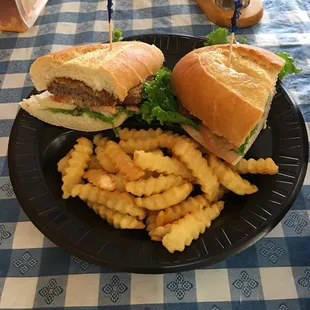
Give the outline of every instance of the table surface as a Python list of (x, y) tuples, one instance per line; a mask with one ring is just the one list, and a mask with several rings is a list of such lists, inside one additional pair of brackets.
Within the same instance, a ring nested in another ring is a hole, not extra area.
[[(69, 0), (50, 0), (33, 27), (25, 34), (0, 33), (0, 248), (0, 309), (13, 308), (49, 308), (112, 309), (156, 310), (163, 309), (203, 309), (207, 310), (246, 309), (291, 310), (310, 309), (310, 174), (306, 178), (305, 183), (294, 205), (279, 225), (266, 237), (245, 251), (218, 264), (204, 269), (161, 275), (142, 275), (117, 272), (89, 264), (55, 246), (36, 229), (21, 209), (10, 183), (6, 154), (9, 134), (18, 108), (18, 102), (27, 96), (33, 87), (29, 74), (29, 66), (37, 57), (72, 45), (107, 41), (107, 20), (106, 1), (88, 0), (79, 1)], [(303, 113), (305, 120), (310, 122), (310, 110), (307, 105), (310, 101), (310, 2), (299, 0), (264, 0), (265, 14), (260, 24), (246, 29), (240, 29), (237, 33), (246, 35), (250, 43), (275, 51), (283, 50), (291, 53), (303, 69), (303, 74), (286, 78), (284, 83)], [(177, 33), (204, 36), (216, 28), (208, 20), (194, 1), (186, 0), (116, 0), (114, 14), (115, 26), (121, 29), (125, 36), (144, 33)]]

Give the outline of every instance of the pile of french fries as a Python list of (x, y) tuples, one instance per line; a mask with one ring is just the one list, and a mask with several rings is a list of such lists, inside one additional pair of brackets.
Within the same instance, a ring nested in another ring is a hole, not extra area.
[[(160, 129), (139, 130), (123, 128), (119, 130), (119, 144), (99, 134), (95, 135), (92, 141), (84, 137), (78, 138), (72, 150), (58, 162), (58, 170), (62, 175), (62, 183), (63, 198), (77, 197), (81, 199), (103, 219), (118, 229), (146, 229), (152, 240), (162, 242), (169, 252), (182, 251), (203, 233), (219, 215), (224, 207), (224, 203), (221, 199), (226, 191), (231, 191), (239, 195), (253, 194), (258, 190), (256, 186), (244, 179), (239, 175), (250, 173), (275, 175), (278, 171), (278, 167), (270, 158), (256, 160), (252, 159), (248, 160), (243, 159), (235, 166), (229, 166), (212, 154), (207, 154), (202, 147), (189, 137), (168, 132), (164, 132)], [(201, 194), (192, 197), (193, 184), (201, 186)]]

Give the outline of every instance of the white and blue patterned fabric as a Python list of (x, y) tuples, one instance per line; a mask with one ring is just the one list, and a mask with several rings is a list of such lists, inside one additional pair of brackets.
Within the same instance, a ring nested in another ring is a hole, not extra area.
[[(69, 254), (53, 244), (38, 231), (25, 215), (16, 199), (10, 182), (7, 160), (7, 146), (11, 128), (18, 109), (18, 102), (29, 94), (33, 87), (28, 73), (30, 65), (39, 56), (77, 44), (108, 41), (106, 1), (88, 0), (50, 0), (35, 24), (30, 30), (22, 34), (0, 33), (0, 309), (104, 309), (161, 310), (165, 309), (218, 310), (250, 309), (255, 310), (310, 310), (310, 173), (306, 177), (304, 185), (295, 203), (279, 225), (263, 239), (245, 251), (214, 266), (192, 271), (160, 275), (143, 275), (117, 272), (90, 264)], [(284, 83), (301, 110), (306, 122), (310, 122), (310, 0), (264, 0), (265, 15), (262, 21), (253, 27), (238, 30), (238, 35), (245, 35), (252, 44), (276, 51), (287, 51), (297, 59), (297, 64), (304, 70), (300, 75), (285, 78)], [(175, 33), (204, 36), (216, 28), (205, 16), (194, 0), (114, 0), (114, 25), (121, 29), (125, 36), (146, 33)]]

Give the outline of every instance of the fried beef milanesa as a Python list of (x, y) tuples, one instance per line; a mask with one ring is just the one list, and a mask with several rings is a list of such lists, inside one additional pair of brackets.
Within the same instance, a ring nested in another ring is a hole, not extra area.
[(72, 47), (64, 50), (40, 57), (31, 65), (30, 74), (37, 91), (46, 91), (21, 102), (21, 107), (29, 113), (39, 119), (50, 124), (67, 128), (83, 131), (99, 131), (118, 127), (133, 113), (139, 113), (139, 105), (142, 100), (142, 94), (145, 82), (154, 79), (154, 74), (163, 67), (164, 56), (160, 49), (153, 45), (135, 41), (113, 42), (113, 49), (109, 49), (109, 44), (91, 44)]

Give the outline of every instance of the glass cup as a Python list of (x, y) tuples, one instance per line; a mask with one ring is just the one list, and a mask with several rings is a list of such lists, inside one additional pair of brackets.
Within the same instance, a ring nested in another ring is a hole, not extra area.
[[(234, 1), (232, 0), (215, 0), (216, 4), (221, 8), (225, 10), (234, 10)], [(245, 8), (249, 5), (250, 1), (251, 0), (241, 0), (241, 2), (243, 6), (243, 8)]]
[(48, 0), (0, 0), (0, 31), (4, 31), (23, 32), (27, 31), (31, 27), (32, 27), (38, 17), (46, 4)]

